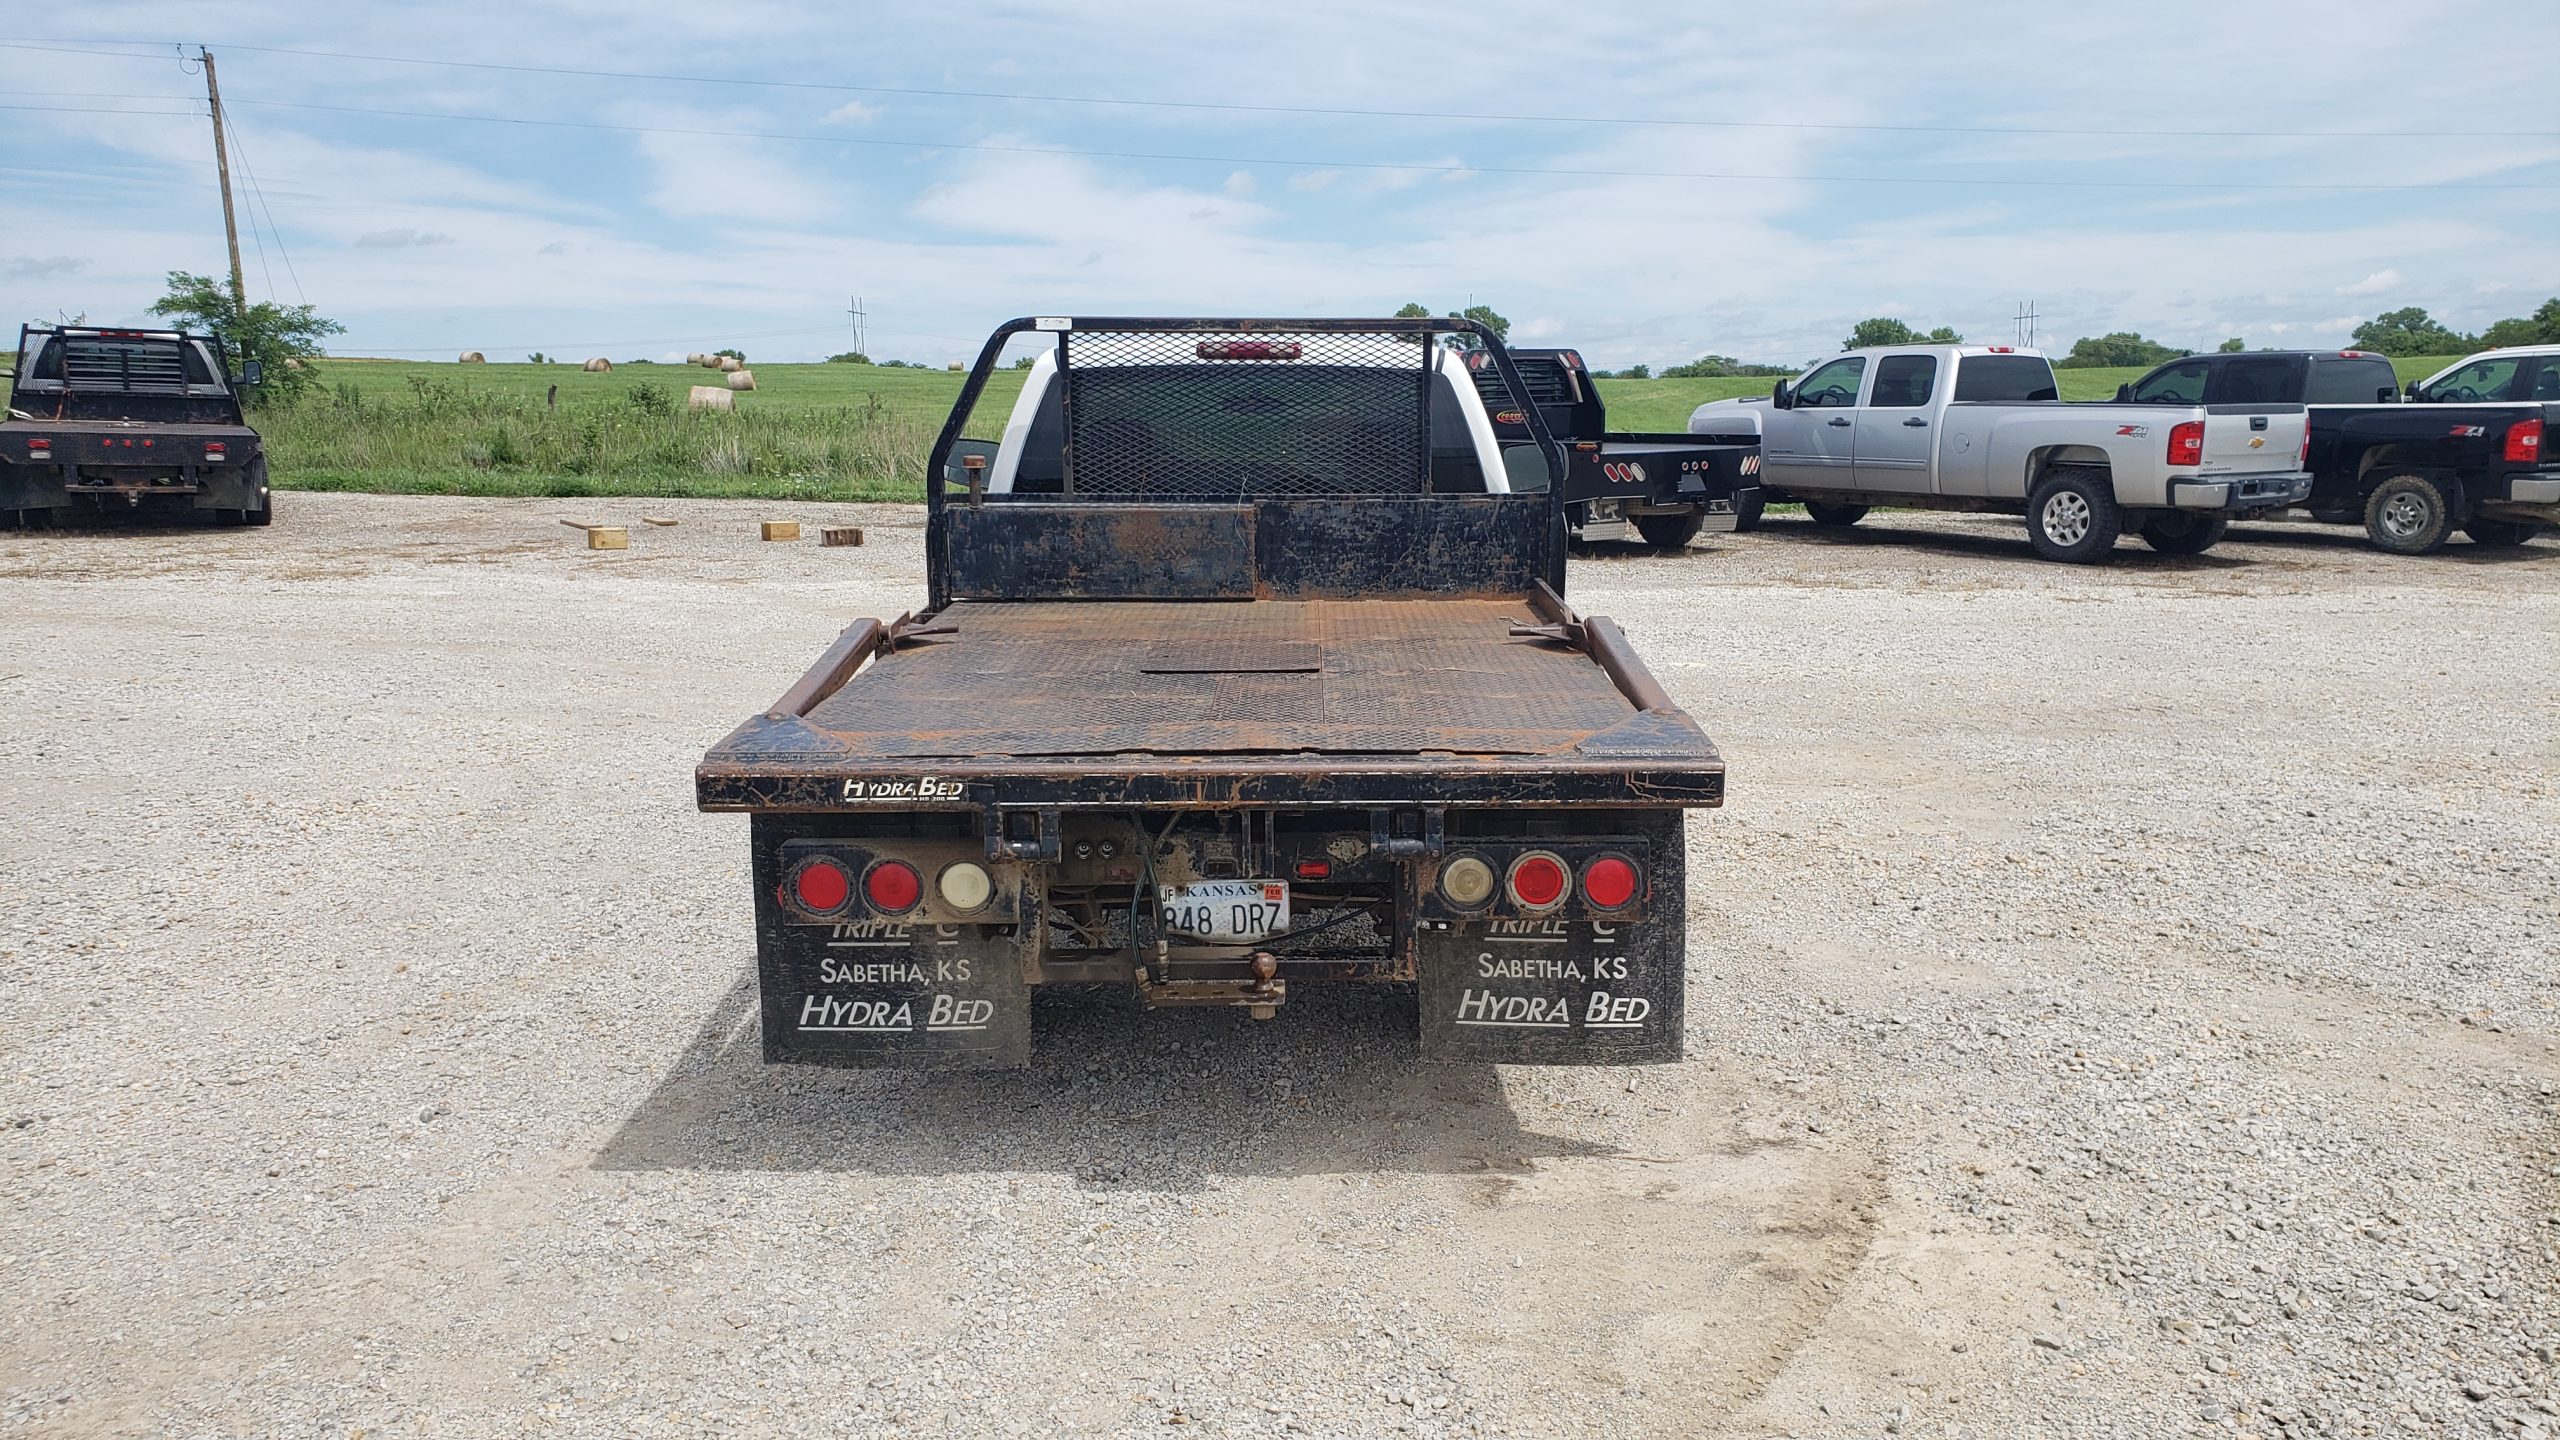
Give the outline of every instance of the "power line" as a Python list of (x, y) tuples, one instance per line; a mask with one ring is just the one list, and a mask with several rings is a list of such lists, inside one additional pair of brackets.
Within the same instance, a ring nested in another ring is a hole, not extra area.
[[(240, 152), (242, 168), (250, 186), (257, 211), (264, 215), (267, 231), (277, 240), (279, 256), (287, 266), (288, 275), (295, 287), (298, 303), (308, 305), (307, 296), (300, 285), (298, 275), (282, 236), (241, 140), (236, 124), (231, 124), (227, 115), (224, 120), (229, 131), (233, 148)], [(260, 247), (262, 270), (266, 267), (262, 243)], [(275, 293), (270, 273), (267, 280), (270, 293)], [(253, 240), (257, 229), (253, 223)]]
[(1860, 184), (2176, 190), (2345, 192), (2439, 190), (2535, 191), (2560, 189), (2560, 184), (2491, 182), (2256, 182), (2150, 181), (1768, 173), (1489, 165), (1221, 155), (941, 140), (898, 140), (873, 137), (634, 125), (501, 115), (430, 112), (242, 98), (234, 103), (312, 111), (644, 134), (766, 140), (892, 148), (1335, 170), (1365, 170), (1452, 176), (1487, 174), (1580, 178), (1643, 178)]
[[(2152, 129), (2088, 127), (1907, 125), (1666, 117), (1443, 111), (1084, 96), (1043, 93), (886, 86), (468, 61), (230, 43), (226, 49), (297, 57), (544, 75), (916, 97), (1367, 119), (1382, 118), (1472, 122), (1929, 134), (2176, 138), (2346, 139), (2411, 138), (2560, 138), (2560, 131), (2350, 131)], [(67, 41), (0, 42), (0, 48), (42, 49), (49, 45), (98, 44), (152, 45), (153, 41)], [(117, 55), (129, 52), (89, 50), (74, 53)]]

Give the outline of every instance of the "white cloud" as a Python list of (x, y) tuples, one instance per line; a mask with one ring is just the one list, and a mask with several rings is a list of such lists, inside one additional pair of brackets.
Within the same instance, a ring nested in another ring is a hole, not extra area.
[(827, 113), (822, 119), (822, 123), (863, 124), (875, 119), (880, 112), (877, 107), (860, 101), (847, 101)]
[(1225, 195), (1237, 199), (1249, 199), (1257, 193), (1258, 186), (1255, 177), (1248, 171), (1239, 170), (1229, 173), (1223, 187)]
[(356, 247), (390, 249), (449, 245), (454, 243), (453, 237), (447, 233), (419, 231), (411, 226), (364, 232), (352, 242)]
[(2387, 268), (2368, 275), (2363, 279), (2352, 284), (2338, 287), (2335, 293), (2347, 296), (2363, 296), (2385, 293), (2403, 284), (2403, 277), (2397, 269)]

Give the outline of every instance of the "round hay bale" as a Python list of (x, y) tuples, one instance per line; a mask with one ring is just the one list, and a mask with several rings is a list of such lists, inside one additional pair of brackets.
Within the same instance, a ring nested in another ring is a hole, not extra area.
[(304, 368), (302, 363), (298, 358), (288, 357), (283, 362), (285, 368), (289, 370), (300, 370)]
[(946, 370), (950, 372), (961, 372), (965, 368), (962, 362), (958, 361), (947, 362)]
[(744, 362), (733, 356), (720, 356), (717, 368), (726, 373), (733, 373), (744, 369)]
[(584, 362), (582, 368), (585, 372), (594, 373), (606, 373), (611, 371), (613, 367), (610, 361), (604, 358), (599, 357), (589, 359)]
[(474, 351), (461, 352), (457, 363), (473, 364), (485, 363), (485, 356), (482, 352)]
[(726, 357), (710, 354), (706, 354), (699, 357), (698, 363), (707, 368), (717, 370), (722, 368)]
[(688, 353), (685, 359), (685, 364), (693, 366), (699, 366), (705, 363), (707, 357), (701, 352)]
[(719, 387), (698, 385), (689, 388), (688, 408), (706, 410), (731, 410), (734, 405), (734, 398), (730, 391)]
[(742, 369), (726, 374), (726, 387), (731, 391), (754, 391), (757, 387), (752, 371)]

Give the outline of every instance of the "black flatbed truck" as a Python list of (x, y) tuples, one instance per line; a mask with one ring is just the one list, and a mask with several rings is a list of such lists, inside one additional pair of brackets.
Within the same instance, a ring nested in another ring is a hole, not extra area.
[(2435, 551), (2458, 529), (2481, 547), (2522, 545), (2543, 527), (2560, 523), (2560, 458), (2548, 441), (2560, 427), (2560, 403), (2503, 400), (2441, 401), (2412, 384), (2403, 392), (2389, 358), (2368, 351), (2299, 351), (2221, 352), (2165, 362), (2118, 390), (2122, 403), (2301, 403), (2310, 422), (2306, 464), (2314, 480), (2301, 508), (2323, 523), (2362, 526), (2377, 549), (2415, 556)]
[(22, 326), (6, 418), (0, 420), (0, 519), (22, 526), (47, 518), (116, 513), (206, 513), (226, 524), (266, 525), (272, 517), (266, 461), (260, 437), (246, 421), (237, 387), (259, 380), (254, 361), (234, 380), (221, 337), (176, 331), (66, 326)]
[[(973, 1069), (1027, 1064), (1034, 987), (1120, 985), (1150, 1006), (1231, 1005), (1273, 1019), (1295, 985), (1332, 981), (1414, 986), (1425, 1057), (1541, 1063), (1664, 1063), (1683, 1053), (1684, 811), (1722, 803), (1724, 766), (1713, 744), (1649, 674), (1614, 624), (1566, 605), (1563, 452), (1535, 418), (1530, 441), (1462, 462), (1449, 428), (1473, 429), (1476, 389), (1445, 363), (1444, 335), (1470, 334), (1515, 394), (1520, 376), (1496, 338), (1464, 320), (1035, 319), (1001, 326), (973, 367), (928, 469), (928, 603), (918, 615), (856, 622), (786, 694), (710, 749), (696, 772), (702, 809), (749, 814), (763, 1037), (768, 1062)], [(988, 376), (1017, 335), (1049, 344), (999, 443), (961, 434)]]
[[(1517, 348), (1509, 352), (1530, 396), (1531, 407), (1502, 403), (1488, 394), (1497, 436), (1515, 443), (1531, 439), (1526, 412), (1534, 406), (1566, 453), (1569, 469), (1564, 489), (1572, 535), (1578, 542), (1623, 538), (1630, 527), (1648, 544), (1677, 550), (1701, 532), (1732, 532), (1759, 509), (1759, 435), (1747, 425), (1730, 433), (1608, 432), (1605, 403), (1578, 350), (1559, 348)], [(1499, 376), (1480, 366), (1480, 383), (1499, 388)]]

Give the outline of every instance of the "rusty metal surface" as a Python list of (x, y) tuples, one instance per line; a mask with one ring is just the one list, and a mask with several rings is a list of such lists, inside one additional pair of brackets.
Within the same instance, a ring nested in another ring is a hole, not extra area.
[(1419, 601), (1056, 604), (960, 602), (934, 616), (952, 631), (884, 656), (808, 712), (809, 721), (859, 755), (915, 757), (1272, 753), (1391, 754), (1560, 754), (1635, 717), (1637, 709), (1592, 659), (1549, 641), (1511, 636), (1510, 622), (1532, 616), (1526, 600), (1447, 599)]

